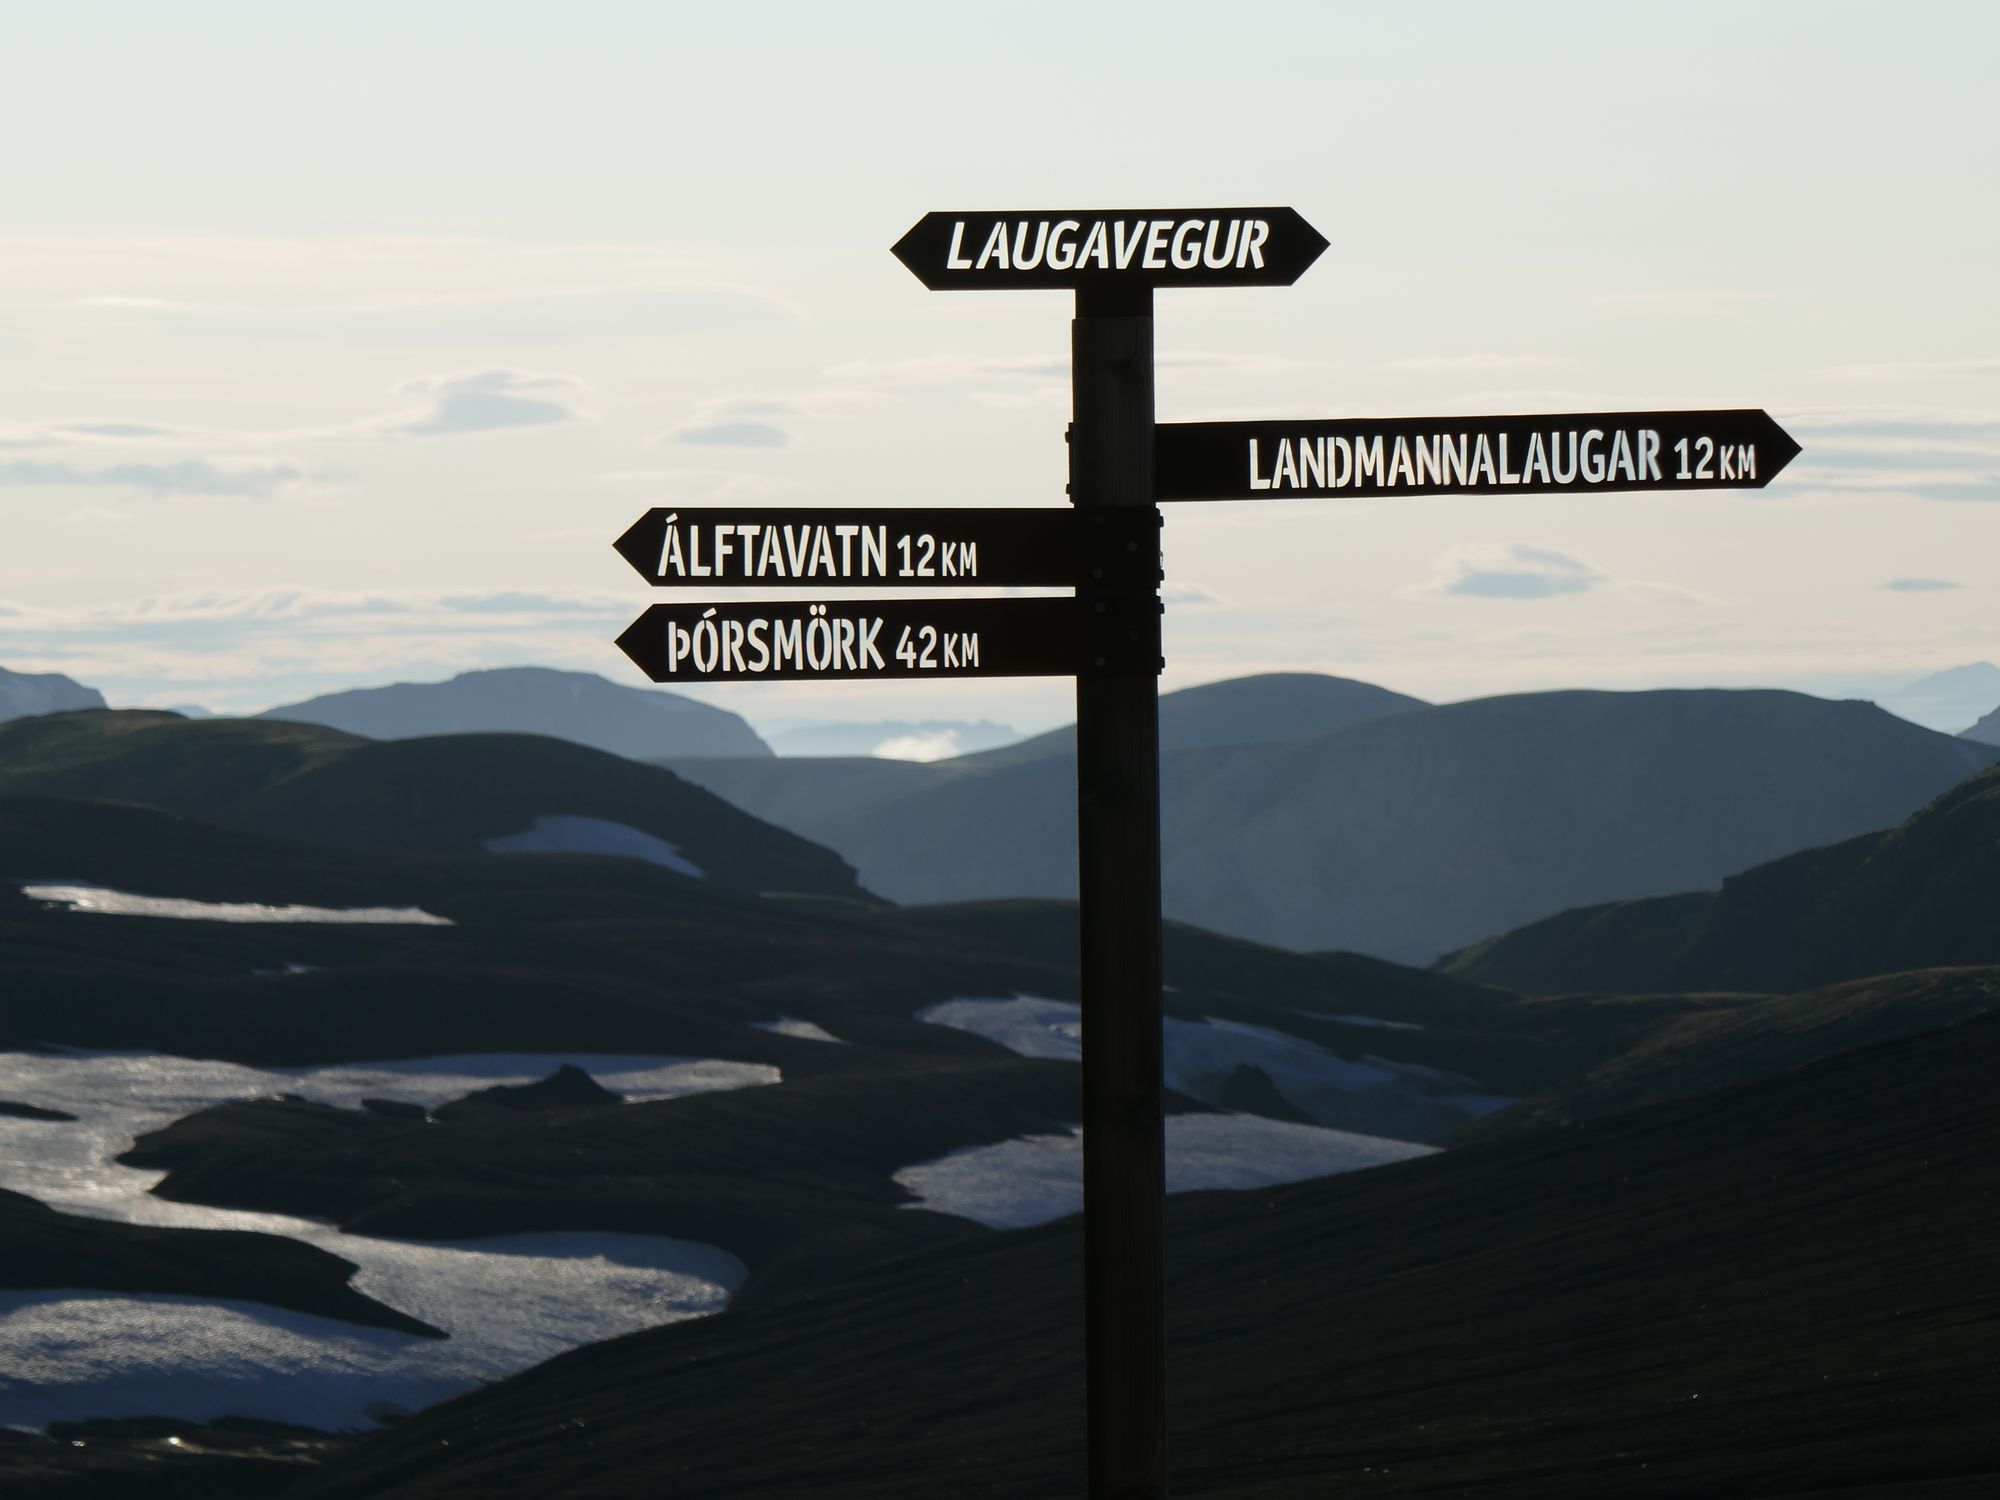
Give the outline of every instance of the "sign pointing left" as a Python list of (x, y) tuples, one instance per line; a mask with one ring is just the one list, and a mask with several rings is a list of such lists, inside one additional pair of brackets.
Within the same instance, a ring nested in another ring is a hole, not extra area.
[(1327, 239), (1290, 207), (1112, 210), (1099, 209), (939, 212), (927, 213), (891, 250), (930, 289), (1070, 288), (1115, 284), (1138, 286), (1283, 285), (1294, 283), (1327, 247)]
[(806, 588), (893, 586), (897, 588), (1075, 586), (1091, 559), (1086, 550), (1087, 529), (1074, 509), (1038, 508), (653, 508), (613, 544), (626, 561), (656, 586), (692, 587), (743, 586)]

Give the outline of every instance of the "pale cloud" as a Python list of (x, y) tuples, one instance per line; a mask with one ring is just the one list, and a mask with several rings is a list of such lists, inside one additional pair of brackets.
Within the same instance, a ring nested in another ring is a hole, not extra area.
[(22, 460), (0, 463), (0, 487), (79, 487), (135, 489), (152, 496), (195, 496), (215, 498), (273, 498), (297, 490), (306, 478), (306, 471), (296, 463), (261, 460), (246, 461), (193, 459), (162, 463), (122, 463), (91, 467), (39, 460)]
[(1826, 381), (1878, 381), (1891, 382), (1937, 378), (2000, 376), (2000, 357), (1976, 357), (1945, 360), (1853, 364), (1825, 367), (1813, 372), (1814, 378)]
[(1440, 559), (1433, 577), (1412, 593), (1489, 599), (1538, 600), (1585, 593), (1607, 580), (1604, 574), (1580, 560), (1546, 549), (1517, 544), (1509, 546), (1471, 546), (1459, 548)]
[(1440, 558), (1429, 580), (1401, 592), (1404, 597), (1455, 597), (1495, 600), (1534, 601), (1581, 595), (1604, 589), (1638, 605), (1714, 605), (1713, 597), (1677, 584), (1648, 580), (1615, 578), (1584, 561), (1561, 552), (1516, 543), (1508, 546), (1476, 545), (1457, 548)]
[(1963, 586), (1952, 580), (1926, 577), (1904, 577), (1889, 580), (1880, 585), (1881, 589), (1892, 592), (1913, 593), (1956, 591)]
[(1773, 300), (1773, 293), (1753, 290), (1714, 288), (1659, 288), (1590, 294), (1580, 299), (1582, 306), (1590, 311), (1645, 316), (1708, 316), (1739, 311), (1745, 306)]
[(57, 608), (0, 604), (0, 661), (17, 670), (59, 671), (106, 692), (113, 702), (198, 700), (224, 711), (246, 711), (336, 688), (500, 665), (531, 663), (574, 666), (619, 677), (627, 665), (610, 642), (645, 604), (627, 591), (553, 591), (529, 587), (516, 589), (380, 591), (297, 588), (189, 591)]
[(565, 398), (568, 393), (584, 389), (584, 382), (574, 377), (501, 368), (447, 375), (423, 376), (400, 384), (392, 394), (428, 398), (421, 409), (379, 420), (381, 431), (415, 437), (468, 435), (580, 420), (591, 415)]
[(794, 399), (764, 396), (714, 397), (696, 404), (694, 416), (656, 436), (652, 441), (687, 445), (773, 449), (787, 446), (796, 439), (795, 422), (808, 414), (804, 403)]
[(1401, 358), (1385, 362), (1378, 368), (1390, 373), (1458, 376), (1498, 372), (1543, 370), (1570, 363), (1567, 356), (1540, 354), (1464, 353), (1460, 354)]
[(643, 485), (661, 494), (686, 502), (706, 502), (767, 498), (797, 490), (796, 481), (770, 474), (732, 469), (670, 468), (604, 472), (592, 477), (599, 483)]
[[(1042, 355), (987, 355), (943, 353), (884, 360), (846, 361), (827, 367), (823, 373), (830, 379), (894, 387), (917, 387), (1007, 379), (1031, 382), (1069, 382), (1070, 368), (1067, 357)], [(1242, 374), (1279, 373), (1300, 368), (1299, 362), (1285, 357), (1217, 351), (1165, 350), (1155, 353), (1155, 369)]]
[(722, 419), (685, 424), (670, 431), (669, 440), (683, 444), (770, 449), (787, 446), (792, 440), (791, 431), (768, 421), (741, 419)]

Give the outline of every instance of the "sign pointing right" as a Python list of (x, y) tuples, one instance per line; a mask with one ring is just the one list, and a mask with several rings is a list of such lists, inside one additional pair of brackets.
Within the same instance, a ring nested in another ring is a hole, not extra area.
[(1155, 487), (1158, 500), (1208, 500), (1395, 495), (1546, 493), (1764, 487), (1801, 451), (1798, 444), (1761, 409), (1463, 417), (1157, 424), (1155, 431)]

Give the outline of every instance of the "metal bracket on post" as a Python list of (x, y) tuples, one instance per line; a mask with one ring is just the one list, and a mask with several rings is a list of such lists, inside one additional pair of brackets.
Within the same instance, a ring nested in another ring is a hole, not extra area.
[(1079, 600), (1084, 635), (1083, 672), (1090, 676), (1157, 676), (1162, 669), (1160, 580), (1162, 515), (1156, 507), (1124, 507), (1082, 510)]

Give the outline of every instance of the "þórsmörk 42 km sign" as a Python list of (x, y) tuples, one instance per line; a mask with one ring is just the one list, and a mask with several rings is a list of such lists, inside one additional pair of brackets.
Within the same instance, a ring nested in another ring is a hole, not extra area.
[(1800, 451), (1799, 445), (1761, 409), (1464, 417), (1157, 424), (1155, 431), (1155, 493), (1161, 501), (1345, 496), (1543, 493), (1765, 487)]
[(1291, 207), (1248, 208), (933, 212), (925, 215), (891, 250), (929, 289), (1068, 288), (1108, 283), (1154, 286), (1291, 285), (1327, 247), (1327, 240)]
[(1048, 508), (939, 508), (928, 509), (724, 508), (650, 509), (613, 545), (639, 573), (657, 586), (900, 587), (1075, 587), (1088, 564), (1083, 549), (1085, 529), (1076, 510)]
[(1159, 618), (1157, 601), (1150, 597), (1117, 615), (1092, 615), (1075, 597), (998, 599), (884, 600), (801, 603), (755, 602), (654, 604), (616, 642), (654, 683), (1079, 675), (1088, 666), (1153, 674), (1158, 670)]

